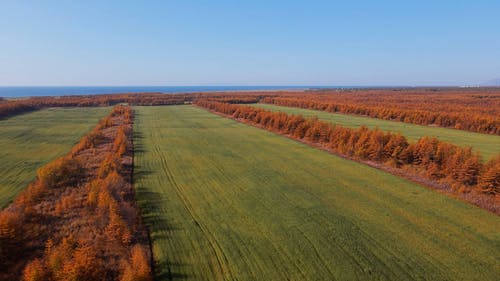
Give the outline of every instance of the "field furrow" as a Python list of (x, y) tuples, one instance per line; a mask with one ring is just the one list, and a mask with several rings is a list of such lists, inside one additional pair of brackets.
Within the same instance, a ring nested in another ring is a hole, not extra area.
[(500, 218), (483, 210), (414, 184), (405, 180), (361, 164), (343, 159), (272, 133), (233, 121), (192, 106), (166, 106), (162, 107), (135, 107), (135, 185), (139, 202), (151, 233), (159, 280), (433, 280), (495, 280), (500, 273), (498, 262), (500, 250)]

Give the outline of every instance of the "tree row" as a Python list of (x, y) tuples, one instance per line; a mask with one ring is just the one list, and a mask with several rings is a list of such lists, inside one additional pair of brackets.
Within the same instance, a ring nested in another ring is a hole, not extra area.
[[(371, 130), (365, 127), (361, 127), (357, 129), (348, 128), (321, 121), (316, 118), (305, 118), (299, 115), (291, 115), (281, 112), (274, 112), (249, 106), (231, 104), (201, 99), (195, 102), (198, 105), (248, 123), (300, 140), (319, 145), (338, 154), (351, 158), (379, 164), (426, 180), (430, 180), (448, 188), (456, 193), (468, 193), (469, 197), (476, 197), (473, 201), (488, 197), (488, 204), (492, 204), (490, 199), (497, 197), (500, 193), (500, 155), (483, 164), (479, 154), (474, 152), (468, 147), (464, 148), (429, 137), (424, 137), (413, 143), (409, 143), (403, 135), (377, 130)], [(491, 209), (499, 206), (482, 206)]]
[(21, 193), (11, 205), (0, 213), (0, 279), (5, 280), (46, 281), (76, 280), (152, 280), (151, 267), (151, 254), (146, 230), (142, 223), (140, 213), (136, 205), (134, 191), (131, 184), (132, 162), (132, 112), (130, 107), (116, 106), (113, 111), (74, 147), (69, 154), (48, 164), (37, 171), (37, 178), (26, 190)]
[(410, 95), (412, 93), (402, 92), (397, 95), (385, 92), (367, 92), (371, 95), (364, 92), (342, 93), (333, 92), (327, 94), (322, 92), (318, 93), (300, 94), (294, 93), (284, 94), (274, 97), (267, 97), (262, 99), (262, 103), (340, 113), (365, 116), (387, 120), (424, 125), (431, 125), (482, 133), (500, 135), (500, 93), (485, 95), (478, 94), (474, 96), (455, 93)]
[(96, 95), (74, 96), (50, 97), (33, 97), (25, 99), (14, 100), (0, 103), (0, 118), (4, 118), (12, 115), (31, 111), (49, 107), (78, 107), (101, 106), (109, 106), (126, 103), (133, 105), (168, 105), (183, 104), (191, 101), (197, 96), (193, 94), (173, 94), (151, 93), (131, 93), (127, 94), (114, 94)]

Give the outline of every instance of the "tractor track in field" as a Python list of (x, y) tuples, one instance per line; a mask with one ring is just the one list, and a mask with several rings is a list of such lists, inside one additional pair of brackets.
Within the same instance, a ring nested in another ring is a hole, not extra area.
[[(139, 127), (149, 139), (145, 148), (140, 154), (138, 164), (147, 166), (154, 171), (141, 182), (141, 186), (169, 198), (159, 210), (151, 210), (156, 214), (176, 222), (177, 230), (165, 235), (162, 228), (152, 229), (153, 242), (159, 263), (165, 265), (159, 278), (194, 280), (332, 280), (455, 280), (465, 277), (469, 279), (495, 280), (497, 254), (493, 253), (498, 236), (493, 230), (498, 221), (488, 213), (427, 190), (407, 181), (357, 163), (338, 158), (284, 138), (218, 117), (190, 106), (140, 108), (148, 122)], [(478, 223), (473, 218), (480, 215), (489, 223)]]
[(194, 223), (200, 230), (207, 239), (218, 262), (218, 266), (225, 281), (227, 276), (230, 278), (226, 280), (237, 280), (233, 275), (229, 267), (227, 258), (224, 253), (213, 234), (206, 228), (197, 216), (194, 211), (191, 203), (181, 190), (182, 189), (176, 181), (174, 176), (166, 160), (163, 155), (159, 146), (155, 145), (156, 154), (159, 156), (159, 159), (163, 169), (169, 181), (174, 187), (176, 191), (177, 195), (181, 200), (186, 210), (191, 217)]

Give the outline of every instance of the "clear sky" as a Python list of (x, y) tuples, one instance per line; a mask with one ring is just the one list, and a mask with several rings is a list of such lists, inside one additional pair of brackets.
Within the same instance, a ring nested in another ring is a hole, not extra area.
[(0, 0), (0, 86), (63, 85), (378, 85), (454, 85), (473, 84), (500, 77), (500, 0), (494, 0), (350, 1), (229, 1), (123, 1), (54, 1)]

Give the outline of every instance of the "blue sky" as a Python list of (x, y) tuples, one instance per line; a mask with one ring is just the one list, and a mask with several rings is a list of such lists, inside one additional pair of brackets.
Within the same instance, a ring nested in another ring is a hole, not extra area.
[(500, 77), (500, 1), (463, 1), (459, 0), (409, 1), (153, 1), (2, 1), (0, 3), (0, 85), (34, 86), (39, 85), (366, 85), (454, 85), (473, 84)]

